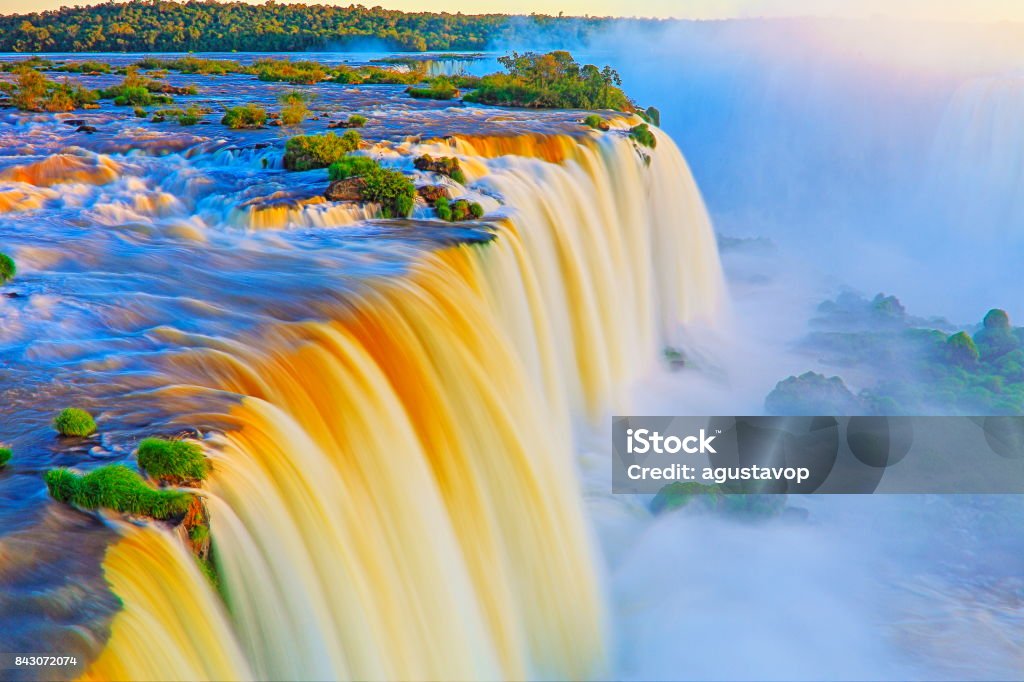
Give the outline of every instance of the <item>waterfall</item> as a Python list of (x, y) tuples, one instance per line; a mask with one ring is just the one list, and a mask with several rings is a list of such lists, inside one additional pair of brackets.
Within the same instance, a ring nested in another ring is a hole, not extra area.
[(115, 619), (110, 639), (103, 653), (92, 663), (82, 680), (214, 680), (245, 679), (251, 677), (241, 651), (236, 645), (224, 607), (206, 583), (194, 561), (178, 540), (167, 533), (151, 528), (123, 526), (124, 536), (108, 550), (104, 563), (104, 573), (112, 589), (121, 599), (124, 608)]
[[(501, 201), (492, 242), (427, 251), (401, 276), (374, 280), (319, 321), (276, 325), (253, 338), (216, 342), (178, 359), (176, 380), (232, 397), (229, 413), (215, 416), (227, 427), (209, 442), (214, 471), (207, 490), (215, 554), (232, 630), (207, 640), (207, 652), (180, 645), (181, 664), (200, 671), (208, 656), (228, 657), (237, 645), (246, 663), (215, 676), (269, 679), (586, 679), (607, 676), (607, 629), (603, 590), (573, 462), (572, 426), (605, 416), (628, 384), (651, 369), (664, 345), (676, 342), (681, 324), (718, 316), (725, 297), (714, 240), (701, 198), (679, 151), (667, 136), (658, 134), (658, 151), (641, 153), (623, 133), (560, 135), (462, 139), (416, 146), (415, 153), (441, 148), (461, 158), (476, 191)], [(181, 600), (211, 601), (211, 590), (194, 569), (166, 579), (165, 572), (118, 573), (106, 564), (113, 590), (126, 600), (126, 611), (115, 619), (112, 642), (97, 664), (142, 679), (166, 676), (121, 622), (148, 605), (132, 604), (155, 578), (174, 584)], [(179, 640), (159, 634), (173, 627), (162, 619), (202, 617), (160, 607), (152, 609), (153, 645), (169, 653)], [(145, 548), (155, 536), (131, 530), (126, 540)]]

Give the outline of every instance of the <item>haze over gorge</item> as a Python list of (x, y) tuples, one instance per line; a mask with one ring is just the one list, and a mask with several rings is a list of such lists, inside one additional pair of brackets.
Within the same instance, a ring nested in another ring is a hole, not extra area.
[[(1024, 508), (1018, 495), (785, 495), (683, 494), (668, 485), (657, 496), (612, 494), (612, 415), (1021, 415), (1024, 410), (1024, 328), (1019, 267), (1024, 219), (1024, 67), (1020, 25), (786, 18), (700, 22), (424, 13), (282, 4), (127, 2), (0, 18), (0, 369), (0, 622), (0, 679), (201, 680), (1019, 679), (1023, 668)], [(27, 654), (62, 658), (44, 665), (13, 660)]]

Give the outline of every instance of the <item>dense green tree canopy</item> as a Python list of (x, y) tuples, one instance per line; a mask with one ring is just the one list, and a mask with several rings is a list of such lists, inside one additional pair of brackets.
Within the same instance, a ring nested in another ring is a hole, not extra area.
[[(0, 17), (0, 51), (33, 52), (121, 51), (132, 52), (191, 51), (301, 51), (315, 49), (354, 49), (376, 40), (385, 49), (414, 51), (433, 50), (480, 50), (504, 34), (513, 18), (500, 14), (474, 15), (439, 13), (407, 13), (357, 5), (341, 6), (265, 3), (259, 6), (238, 2), (191, 1), (182, 3), (165, 0), (134, 0), (83, 7), (67, 7), (54, 11)], [(577, 36), (605, 23), (607, 19), (532, 16), (539, 29)]]

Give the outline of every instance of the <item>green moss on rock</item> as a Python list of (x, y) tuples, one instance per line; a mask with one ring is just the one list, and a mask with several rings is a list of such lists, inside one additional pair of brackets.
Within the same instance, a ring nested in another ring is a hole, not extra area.
[(84, 475), (77, 474), (67, 469), (52, 469), (46, 473), (44, 479), (50, 493), (55, 500), (85, 509), (108, 509), (119, 512), (139, 515), (164, 520), (183, 516), (192, 504), (193, 496), (185, 492), (155, 489), (146, 484), (138, 474), (126, 466), (115, 464), (100, 467)]
[(53, 426), (61, 436), (75, 436), (82, 437), (92, 435), (96, 430), (96, 424), (92, 416), (84, 410), (77, 408), (65, 408), (53, 419)]
[(12, 453), (11, 449), (7, 448), (0, 448), (0, 470), (7, 466), (10, 461), (12, 457)]
[(16, 265), (13, 259), (6, 254), (0, 252), (0, 284), (3, 284), (13, 279), (16, 274)]
[(210, 470), (209, 463), (199, 446), (193, 442), (168, 440), (157, 438), (146, 438), (141, 441), (138, 450), (138, 466), (149, 476), (156, 479), (176, 483), (181, 483), (202, 481), (206, 479)]

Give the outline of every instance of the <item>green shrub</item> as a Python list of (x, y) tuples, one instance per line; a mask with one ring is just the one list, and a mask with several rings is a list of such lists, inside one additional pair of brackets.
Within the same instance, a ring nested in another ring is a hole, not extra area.
[(359, 114), (351, 114), (347, 120), (348, 127), (353, 128), (360, 128), (366, 125), (368, 121), (367, 117)]
[(972, 367), (977, 364), (980, 358), (979, 350), (971, 337), (965, 332), (960, 332), (949, 337), (946, 342), (946, 346), (948, 358), (951, 362), (962, 367)]
[(335, 181), (357, 176), (364, 176), (379, 169), (380, 165), (376, 160), (363, 156), (356, 156), (346, 155), (337, 161), (331, 164), (328, 170), (330, 180)]
[(16, 265), (13, 259), (6, 254), (0, 252), (0, 284), (4, 284), (14, 278), (16, 274)]
[(253, 103), (243, 105), (229, 108), (226, 112), (221, 121), (222, 124), (232, 129), (241, 129), (262, 127), (265, 123), (267, 119), (267, 114), (265, 109), (261, 106)]
[(311, 112), (308, 107), (308, 103), (312, 98), (305, 93), (296, 90), (290, 92), (284, 93), (278, 98), (283, 106), (281, 113), (281, 120), (286, 125), (298, 125), (308, 118)]
[(124, 78), (120, 84), (99, 91), (99, 97), (106, 99), (113, 99), (115, 105), (122, 106), (147, 106), (159, 103), (169, 103), (173, 101), (169, 96), (158, 94), (165, 84), (140, 75), (136, 66), (131, 66), (126, 69)]
[(323, 66), (315, 62), (309, 61), (292, 61), (288, 60), (264, 58), (255, 61), (252, 68), (260, 81), (282, 81), (297, 84), (313, 85), (327, 78), (327, 72)]
[(185, 514), (194, 499), (189, 493), (170, 490), (160, 490), (149, 487), (136, 472), (121, 464), (101, 466), (85, 475), (79, 475), (66, 469), (51, 469), (45, 474), (44, 479), (50, 493), (55, 500), (87, 509), (97, 509), (102, 508), (159, 519), (175, 518)]
[(79, 62), (70, 62), (54, 68), (54, 71), (78, 73), (101, 73), (103, 74), (110, 73), (112, 69), (110, 65), (106, 63), (93, 60), (88, 60)]
[(584, 125), (594, 129), (607, 131), (609, 128), (609, 124), (600, 116), (596, 114), (589, 114), (583, 121)]
[(611, 109), (630, 112), (635, 108), (620, 87), (621, 79), (618, 73), (609, 66), (579, 65), (567, 51), (556, 51), (545, 54), (514, 52), (497, 60), (507, 71), (482, 77), (474, 90), (463, 98), (468, 102), (517, 107), (599, 109)]
[(138, 466), (148, 475), (157, 479), (164, 479), (176, 482), (204, 481), (209, 473), (211, 467), (198, 444), (182, 441), (175, 441), (156, 438), (146, 438), (141, 441), (138, 448)]
[(416, 190), (412, 181), (399, 171), (389, 169), (379, 168), (364, 176), (365, 184), (362, 194), (364, 200), (380, 204), (383, 218), (406, 217), (411, 213), (416, 195)]
[(647, 123), (642, 123), (630, 129), (629, 136), (638, 143), (652, 149), (656, 147), (657, 141), (654, 134), (650, 129)]
[(287, 141), (285, 150), (284, 163), (285, 169), (299, 171), (328, 167), (351, 152), (359, 148), (361, 137), (358, 132), (351, 130), (340, 136), (333, 133), (328, 133), (324, 135), (303, 135), (293, 137)]
[(202, 113), (198, 107), (194, 106), (190, 106), (178, 115), (178, 123), (183, 126), (188, 126), (195, 125), (200, 121)]
[(92, 416), (87, 412), (81, 409), (75, 408), (65, 408), (53, 419), (53, 426), (61, 436), (88, 436), (92, 434), (96, 431), (96, 424)]
[(8, 464), (12, 457), (12, 451), (8, 448), (4, 448), (0, 447), (0, 469), (2, 469)]
[(438, 77), (432, 81), (428, 87), (408, 87), (406, 93), (415, 98), (442, 100), (450, 100), (456, 97), (460, 94), (458, 88), (448, 79), (444, 77)]
[(452, 213), (449, 201), (447, 197), (440, 197), (435, 202), (434, 207), (439, 219), (450, 222), (452, 219)]
[(464, 199), (460, 199), (450, 203), (446, 197), (441, 197), (435, 201), (434, 207), (440, 219), (450, 222), (456, 222), (471, 219), (469, 218), (478, 219), (483, 218), (484, 212), (483, 206), (476, 202), (470, 202)]
[(147, 106), (154, 103), (154, 96), (146, 87), (127, 87), (122, 89), (113, 99), (114, 104), (118, 106)]
[(136, 118), (148, 118), (148, 113), (146, 109), (140, 106), (136, 106), (134, 109), (134, 114)]
[(22, 67), (18, 70), (11, 97), (11, 104), (19, 110), (41, 112), (65, 112), (93, 104), (100, 97), (95, 91), (89, 90), (77, 83), (66, 79), (60, 83), (51, 80), (41, 73), (30, 68)]

